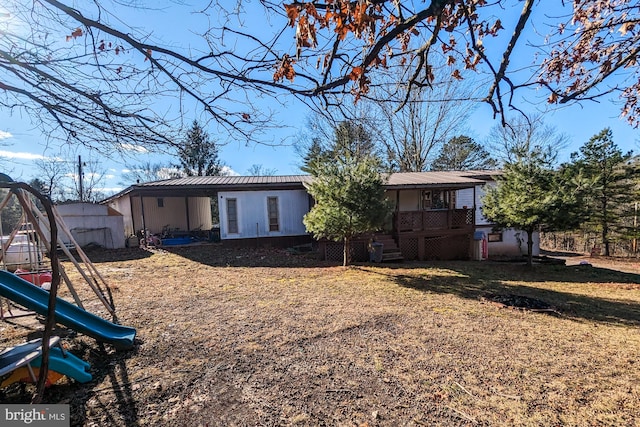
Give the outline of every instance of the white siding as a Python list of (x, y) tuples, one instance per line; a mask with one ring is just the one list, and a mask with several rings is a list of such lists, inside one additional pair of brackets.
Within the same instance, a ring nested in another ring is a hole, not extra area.
[[(303, 217), (309, 210), (309, 199), (306, 190), (276, 190), (270, 191), (219, 192), (218, 196), (220, 219), (220, 230), (222, 239), (230, 239), (303, 235), (307, 234), (303, 221)], [(269, 232), (267, 201), (268, 197), (278, 197), (279, 230)], [(237, 199), (237, 209), (238, 233), (229, 233), (227, 218), (227, 199)]]
[[(92, 244), (97, 244), (106, 248), (112, 249), (117, 248), (124, 248), (126, 236), (124, 226), (124, 219), (122, 215), (110, 215), (107, 206), (84, 203), (76, 203), (72, 204), (60, 205), (55, 207), (64, 222), (66, 227), (77, 244), (82, 247)], [(71, 243), (71, 237), (60, 228), (58, 228), (59, 234), (63, 242), (68, 244)], [(47, 239), (51, 239), (47, 228), (45, 226), (43, 231), (46, 235)]]
[(456, 191), (456, 204), (455, 209), (462, 209), (466, 206), (468, 209), (472, 209), (476, 205), (474, 201), (474, 188), (469, 188)]
[[(481, 209), (482, 205), (481, 200), (484, 194), (484, 185), (478, 185), (475, 189), (475, 201), (474, 198), (474, 189), (472, 188), (457, 190), (456, 195), (456, 208), (461, 209), (465, 206), (471, 209), (475, 206), (476, 207), (475, 214), (475, 221), (476, 225), (487, 225), (491, 224), (484, 216)], [(492, 185), (491, 183), (486, 185)]]
[(109, 206), (123, 215), (123, 223), (125, 236), (129, 236), (135, 234), (134, 224), (133, 221), (131, 207), (131, 201), (130, 196), (126, 195), (118, 199), (114, 200), (109, 203)]
[[(488, 225), (492, 223), (486, 219), (483, 214), (481, 209), (482, 205), (482, 198), (485, 194), (484, 190), (485, 186), (476, 186), (476, 204), (477, 208), (475, 213), (476, 217), (476, 225)], [(496, 185), (492, 183), (489, 183), (485, 185)]]
[[(527, 254), (527, 236), (526, 232), (514, 229), (505, 229), (495, 233), (502, 233), (502, 242), (488, 242), (488, 253), (489, 257), (510, 256), (518, 256)], [(537, 257), (540, 253), (539, 242), (539, 234), (534, 231), (533, 238), (533, 255)], [(482, 231), (487, 234), (492, 233), (491, 227), (482, 227), (475, 230)]]

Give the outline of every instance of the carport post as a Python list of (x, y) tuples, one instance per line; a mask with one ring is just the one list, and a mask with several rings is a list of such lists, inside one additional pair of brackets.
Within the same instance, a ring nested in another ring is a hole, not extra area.
[(188, 197), (189, 196), (185, 197), (186, 216), (187, 231), (191, 231), (190, 228), (190, 222), (189, 218), (190, 214), (189, 209), (189, 201)]
[(144, 196), (140, 195), (141, 205), (142, 226), (143, 234), (143, 238), (146, 238), (146, 223), (145, 219), (144, 206), (143, 197)]

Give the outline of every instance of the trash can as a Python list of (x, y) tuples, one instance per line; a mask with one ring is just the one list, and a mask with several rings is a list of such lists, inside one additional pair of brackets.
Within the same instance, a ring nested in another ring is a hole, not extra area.
[(217, 227), (213, 227), (209, 232), (209, 234), (208, 238), (210, 242), (214, 242), (217, 243), (221, 241), (220, 230), (221, 229)]
[(481, 231), (475, 231), (474, 234), (473, 257), (474, 260), (481, 261), (487, 259), (488, 255), (488, 250), (487, 237), (485, 232)]
[(376, 242), (372, 242), (370, 245), (369, 251), (370, 255), (370, 262), (375, 262), (379, 263), (382, 262), (383, 252), (383, 243)]

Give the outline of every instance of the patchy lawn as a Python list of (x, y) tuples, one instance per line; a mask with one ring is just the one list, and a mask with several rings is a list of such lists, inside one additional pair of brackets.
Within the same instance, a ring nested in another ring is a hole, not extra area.
[[(138, 341), (133, 351), (117, 352), (86, 337), (70, 334), (65, 340), (71, 350), (91, 363), (94, 382), (84, 385), (66, 381), (47, 390), (47, 403), (71, 403), (73, 424), (94, 426), (171, 425), (331, 425), (354, 426), (438, 425), (529, 425), (533, 426), (640, 425), (640, 261), (618, 262), (596, 259), (593, 266), (536, 265), (531, 271), (519, 264), (482, 262), (454, 262), (359, 265), (347, 269), (278, 250), (224, 250), (217, 245), (152, 252), (140, 250), (100, 251), (89, 254), (111, 285), (120, 323), (138, 328)], [(43, 327), (30, 317), (0, 324), (4, 345), (33, 336)], [(5, 389), (4, 402), (29, 402), (33, 388), (16, 386)], [(101, 312), (98, 300), (82, 292), (90, 310)]]

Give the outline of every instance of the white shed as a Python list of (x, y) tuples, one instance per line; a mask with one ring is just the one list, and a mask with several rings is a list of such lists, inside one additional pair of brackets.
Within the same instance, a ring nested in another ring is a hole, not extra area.
[[(77, 243), (82, 247), (92, 244), (96, 244), (109, 249), (121, 248), (125, 247), (124, 221), (122, 214), (107, 206), (89, 203), (72, 203), (59, 205), (55, 207), (62, 218), (66, 226)], [(64, 231), (60, 230), (59, 233), (64, 243), (69, 244), (71, 239)]]

